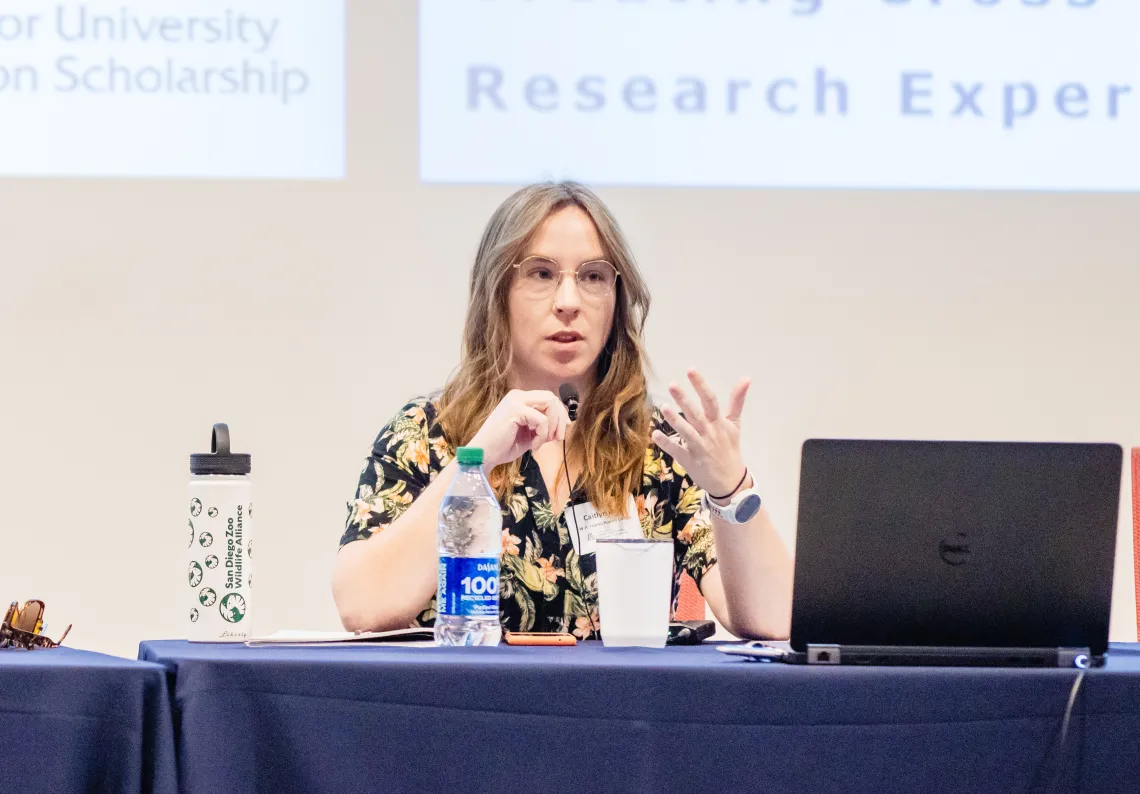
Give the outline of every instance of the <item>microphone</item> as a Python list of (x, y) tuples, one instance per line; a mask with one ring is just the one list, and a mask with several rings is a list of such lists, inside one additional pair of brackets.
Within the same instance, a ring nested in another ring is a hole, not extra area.
[(579, 405), (579, 395), (577, 390), (571, 383), (562, 383), (559, 388), (559, 397), (567, 410), (570, 421), (576, 421), (577, 410)]
[[(569, 382), (559, 385), (559, 396), (567, 411), (570, 422), (576, 421), (579, 404), (579, 394), (577, 389)], [(563, 459), (563, 469), (565, 473), (569, 495), (573, 500), (574, 488), (571, 480), (566, 450), (566, 443), (564, 439), (562, 443)], [(591, 611), (591, 606), (587, 600), (586, 604), (588, 617), (593, 635), (600, 635), (599, 628), (595, 623)], [(581, 540), (575, 511), (569, 510), (579, 548), (581, 548)]]

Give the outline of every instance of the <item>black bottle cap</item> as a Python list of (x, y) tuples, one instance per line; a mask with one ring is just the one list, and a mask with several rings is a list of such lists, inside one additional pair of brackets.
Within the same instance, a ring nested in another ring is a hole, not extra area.
[(213, 426), (211, 453), (200, 453), (192, 454), (190, 460), (191, 475), (248, 475), (251, 471), (251, 458), (249, 454), (231, 452), (228, 426), (222, 422)]

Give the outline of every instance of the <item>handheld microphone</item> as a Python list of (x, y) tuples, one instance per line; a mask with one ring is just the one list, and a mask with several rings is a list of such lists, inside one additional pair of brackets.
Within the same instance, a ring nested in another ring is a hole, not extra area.
[(559, 397), (567, 410), (570, 421), (576, 421), (576, 416), (579, 403), (579, 395), (577, 390), (571, 383), (562, 383), (559, 388)]

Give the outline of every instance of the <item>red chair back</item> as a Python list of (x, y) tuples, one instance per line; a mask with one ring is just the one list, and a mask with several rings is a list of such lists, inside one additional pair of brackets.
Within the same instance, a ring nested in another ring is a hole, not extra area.
[(672, 620), (678, 621), (706, 619), (706, 603), (695, 582), (687, 572), (682, 572), (677, 608)]
[[(1134, 447), (1131, 451), (1133, 535), (1134, 553), (1134, 571), (1137, 599), (1140, 602), (1140, 447)], [(1138, 638), (1140, 638), (1140, 603), (1137, 604), (1136, 614)]]

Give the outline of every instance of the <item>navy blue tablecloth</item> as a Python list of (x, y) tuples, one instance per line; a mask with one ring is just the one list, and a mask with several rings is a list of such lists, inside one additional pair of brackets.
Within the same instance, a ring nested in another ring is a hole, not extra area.
[(165, 670), (157, 665), (63, 647), (37, 650), (0, 649), (0, 792), (40, 792), (58, 794), (71, 792), (176, 793), (177, 775), (168, 689)]
[(1076, 670), (805, 667), (756, 663), (720, 654), (714, 648), (606, 649), (593, 642), (570, 648), (437, 649), (376, 646), (281, 648), (194, 645), (174, 641), (142, 643), (139, 657), (162, 664), (175, 673), (174, 717), (179, 737), (179, 771), (183, 792), (381, 791), (715, 791), (956, 792), (1049, 790), (1119, 792), (1140, 790), (1140, 653), (1133, 647), (1116, 647), (1106, 668), (1086, 672), (1063, 746), (1057, 740)]

